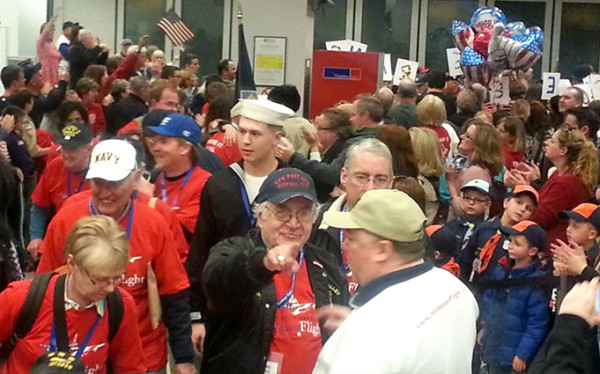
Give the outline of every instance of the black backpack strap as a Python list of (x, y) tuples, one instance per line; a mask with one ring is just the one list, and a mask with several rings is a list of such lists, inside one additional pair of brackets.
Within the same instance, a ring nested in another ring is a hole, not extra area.
[(36, 320), (50, 280), (55, 274), (53, 273), (44, 273), (46, 274), (36, 275), (33, 279), (22, 308), (20, 311), (13, 333), (13, 346), (19, 340), (24, 338), (28, 334)]
[(65, 291), (66, 275), (62, 275), (57, 280), (54, 292), (53, 302), (54, 322), (57, 345), (57, 350), (60, 352), (69, 352), (68, 330), (67, 329), (65, 306), (65, 299), (64, 295)]
[(109, 333), (108, 338), (109, 344), (116, 334), (120, 327), (124, 312), (124, 307), (121, 293), (119, 292), (118, 288), (113, 292), (107, 295), (107, 300), (109, 315)]

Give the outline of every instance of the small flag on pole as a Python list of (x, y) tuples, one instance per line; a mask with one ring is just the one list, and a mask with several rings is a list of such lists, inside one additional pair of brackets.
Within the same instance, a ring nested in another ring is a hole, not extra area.
[(184, 23), (174, 10), (169, 10), (165, 16), (158, 21), (157, 27), (162, 30), (175, 46), (181, 45), (195, 36), (194, 32), (187, 26)]

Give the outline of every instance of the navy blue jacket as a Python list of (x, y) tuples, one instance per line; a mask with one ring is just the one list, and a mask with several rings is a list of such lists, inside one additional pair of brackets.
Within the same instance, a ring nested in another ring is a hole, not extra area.
[[(478, 253), (486, 244), (498, 231), (500, 227), (500, 218), (499, 216), (477, 225), (465, 249), (456, 256), (456, 260), (461, 269), (461, 279), (466, 282), (469, 278), (472, 270), (474, 258)], [(506, 256), (507, 252), (503, 247), (505, 240), (508, 240), (508, 236), (503, 235), (504, 238), (499, 241), (497, 245), (491, 260), (486, 270), (475, 278), (474, 281), (481, 280), (488, 280), (492, 274), (498, 262), (501, 258)]]
[[(539, 287), (514, 287), (503, 289), (493, 289), (485, 291), (482, 306), (482, 320), (485, 324), (485, 331), (483, 343), (484, 359), (488, 364), (508, 368), (512, 367), (513, 357), (517, 356), (524, 360), (530, 365), (547, 334), (550, 315), (547, 297)], [(538, 270), (538, 263), (536, 262), (524, 268), (514, 269), (509, 268), (507, 259), (502, 258), (492, 275), (491, 280), (515, 279), (541, 276), (542, 272)]]

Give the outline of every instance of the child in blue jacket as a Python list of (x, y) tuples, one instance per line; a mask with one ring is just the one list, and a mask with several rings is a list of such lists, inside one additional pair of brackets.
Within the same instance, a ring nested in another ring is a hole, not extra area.
[[(483, 344), (483, 359), (487, 363), (490, 374), (509, 374), (515, 372), (525, 372), (546, 337), (550, 315), (547, 297), (541, 289), (533, 284), (529, 285), (487, 290), (484, 294), (482, 305), (482, 322), (484, 326), (478, 337), (478, 342)], [(494, 281), (537, 277), (543, 275), (535, 256), (547, 247), (547, 233), (534, 222), (526, 220), (511, 227), (501, 227), (502, 234), (510, 235), (510, 242), (508, 250), (508, 258), (502, 258), (494, 271), (490, 280)]]

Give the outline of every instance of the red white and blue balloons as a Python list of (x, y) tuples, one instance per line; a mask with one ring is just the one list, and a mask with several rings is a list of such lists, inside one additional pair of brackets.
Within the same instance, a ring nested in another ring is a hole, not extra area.
[(461, 57), (460, 64), (465, 76), (473, 82), (478, 82), (486, 86), (490, 83), (492, 75), (499, 74), (506, 69), (519, 70), (527, 70), (541, 57), (543, 46), (543, 32), (538, 26), (526, 28), (524, 23), (519, 21), (508, 23), (505, 16), (501, 10), (495, 7), (481, 7), (474, 12), (470, 25), (460, 21), (452, 21), (452, 33), (455, 46), (461, 50)]

